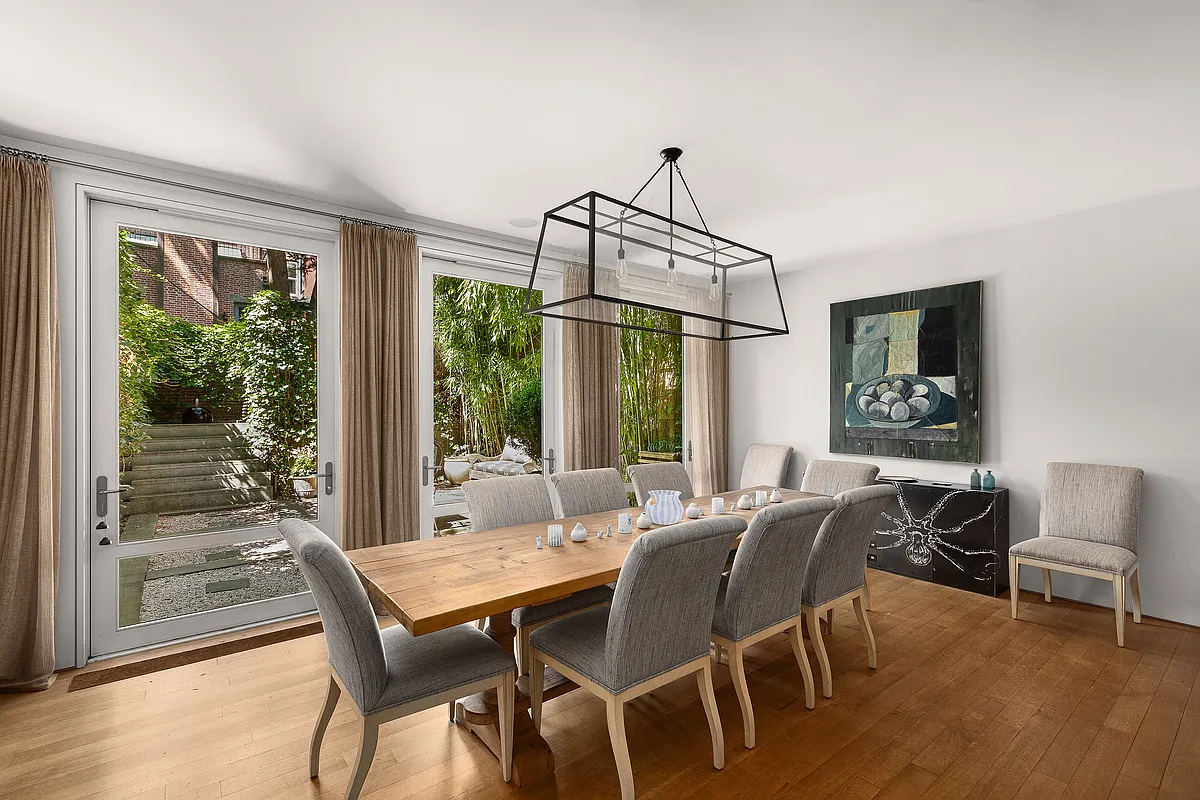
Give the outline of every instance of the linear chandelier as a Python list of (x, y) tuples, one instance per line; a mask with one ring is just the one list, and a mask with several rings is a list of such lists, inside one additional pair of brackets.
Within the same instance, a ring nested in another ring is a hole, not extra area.
[[(663, 149), (659, 166), (627, 203), (593, 190), (545, 212), (523, 311), (529, 314), (604, 325), (722, 341), (788, 334), (788, 326), (772, 255), (711, 233), (679, 166), (680, 148)], [(545, 267), (542, 255), (551, 249), (576, 253), (579, 262), (564, 261), (562, 299), (531, 305), (538, 270)], [(665, 170), (667, 174), (667, 216), (634, 204)], [(685, 223), (675, 217), (674, 203), (676, 175), (701, 227)]]

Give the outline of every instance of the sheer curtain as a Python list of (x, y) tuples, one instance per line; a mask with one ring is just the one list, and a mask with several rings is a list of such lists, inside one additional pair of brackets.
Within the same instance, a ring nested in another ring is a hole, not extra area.
[(0, 462), (4, 468), (0, 496), (0, 691), (27, 691), (47, 688), (54, 680), (54, 621), (58, 579), (60, 490), (60, 372), (52, 200), (48, 164), (37, 160), (0, 153)]
[[(618, 328), (606, 325), (565, 320), (562, 325), (563, 439), (562, 470), (572, 470), (620, 466), (618, 383), (619, 379), (620, 333)], [(564, 263), (563, 298), (585, 295), (588, 288), (588, 269), (584, 264)], [(575, 304), (569, 313), (585, 315), (592, 319), (617, 322), (617, 311), (614, 305), (587, 300)], [(617, 290), (615, 272), (597, 268), (596, 280), (598, 290), (614, 296)]]
[[(686, 437), (691, 444), (693, 486), (698, 495), (713, 494), (727, 491), (728, 381), (728, 347), (726, 342), (692, 337), (684, 337), (684, 376), (687, 416)], [(687, 287), (689, 310), (721, 317), (720, 303), (709, 300), (706, 289)], [(683, 323), (685, 332), (720, 335), (721, 324), (684, 316)]]
[(341, 230), (341, 435), (342, 467), (341, 538), (345, 550), (416, 539), (420, 536), (418, 402), (418, 253), (414, 234), (376, 226), (343, 222)]

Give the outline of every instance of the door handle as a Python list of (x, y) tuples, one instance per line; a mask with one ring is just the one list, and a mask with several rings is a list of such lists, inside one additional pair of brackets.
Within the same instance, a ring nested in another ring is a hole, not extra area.
[(319, 479), (323, 479), (325, 483), (325, 495), (332, 495), (334, 490), (334, 470), (332, 461), (328, 461), (325, 465), (325, 471), (314, 476)]
[(430, 466), (429, 462), (430, 460), (428, 456), (422, 456), (422, 486), (429, 486), (429, 478), (430, 472), (436, 472), (436, 466)]
[(548, 453), (544, 459), (546, 466), (548, 475), (553, 475), (555, 472), (554, 468), (555, 460), (554, 448), (549, 448)]
[(689, 440), (687, 449), (688, 455), (688, 461), (691, 462), (693, 461), (693, 445), (692, 440)]
[(112, 494), (118, 494), (130, 491), (131, 486), (122, 484), (118, 484), (118, 488), (114, 489), (108, 489), (108, 476), (101, 475), (96, 478), (96, 493), (95, 497), (96, 507), (96, 516), (101, 517), (106, 517), (108, 513), (108, 496)]

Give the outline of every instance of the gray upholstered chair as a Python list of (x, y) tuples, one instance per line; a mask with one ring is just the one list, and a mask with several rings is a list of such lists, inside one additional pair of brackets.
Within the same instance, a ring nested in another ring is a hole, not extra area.
[(748, 449), (744, 460), (738, 487), (743, 489), (763, 485), (780, 488), (785, 480), (793, 450), (792, 446), (763, 444), (752, 444)]
[(715, 769), (724, 767), (724, 744), (711, 678), (709, 638), (717, 590), (726, 557), (736, 536), (747, 527), (743, 518), (727, 515), (688, 521), (642, 534), (630, 547), (618, 579), (612, 606), (589, 610), (542, 627), (532, 636), (531, 713), (540, 732), (542, 711), (542, 681), (546, 664), (606, 702), (608, 727), (624, 800), (634, 798), (634, 784), (624, 725), (623, 706), (631, 700), (679, 678), (695, 673), (709, 722)]
[(503, 777), (506, 782), (511, 777), (513, 726), (516, 676), (512, 657), (490, 638), (467, 624), (414, 638), (399, 624), (381, 631), (366, 592), (347, 557), (323, 532), (301, 520), (285, 520), (278, 525), (314, 597), (324, 630), (331, 667), (326, 699), (317, 721), (310, 745), (310, 777), (318, 777), (321, 742), (342, 690), (348, 692), (362, 720), (361, 744), (345, 797), (350, 800), (357, 798), (374, 757), (380, 724), (487, 689), (496, 689), (498, 705)]
[(600, 468), (556, 473), (550, 477), (555, 493), (555, 510), (559, 518), (568, 518), (621, 509), (629, 508), (628, 493), (618, 471), (614, 468)]
[[(539, 475), (523, 475), (467, 481), (463, 485), (473, 532), (531, 523), (552, 521), (555, 517), (544, 476)], [(538, 605), (517, 608), (512, 613), (512, 621), (517, 630), (515, 650), (520, 674), (526, 674), (529, 669), (529, 635), (539, 626), (567, 614), (610, 602), (612, 598), (612, 590), (605, 585), (577, 592), (565, 598)]]
[[(867, 463), (854, 461), (827, 459), (814, 459), (809, 461), (804, 472), (800, 490), (825, 495), (832, 497), (850, 489), (873, 485), (878, 475), (880, 467)], [(864, 605), (867, 610), (871, 609), (867, 564), (864, 562)]]
[(679, 490), (681, 500), (687, 500), (696, 496), (689, 476), (684, 465), (678, 462), (665, 462), (630, 465), (626, 470), (634, 489), (638, 505), (644, 505), (649, 498), (651, 490)]
[(813, 677), (801, 637), (801, 607), (803, 579), (815, 538), (823, 521), (837, 505), (835, 499), (822, 497), (797, 500), (765, 507), (754, 516), (741, 540), (730, 573), (721, 578), (712, 625), (712, 642), (729, 652), (729, 665), (743, 717), (745, 746), (752, 749), (755, 744), (755, 725), (743, 657), (744, 648), (787, 630), (804, 682), (806, 707), (812, 709), (816, 705)]
[(877, 662), (875, 641), (863, 604), (865, 582), (863, 566), (871, 538), (877, 527), (879, 516), (897, 493), (897, 488), (889, 483), (847, 490), (835, 498), (836, 506), (823, 523), (817, 535), (806, 571), (802, 593), (802, 607), (822, 675), (822, 693), (825, 698), (832, 697), (832, 674), (820, 627), (820, 615), (840, 603), (851, 600), (865, 639), (869, 668), (875, 669)]
[(1054, 570), (1112, 581), (1118, 645), (1124, 647), (1126, 583), (1132, 591), (1134, 623), (1140, 623), (1142, 614), (1139, 582), (1138, 535), (1141, 487), (1144, 471), (1138, 468), (1059, 462), (1047, 464), (1040, 516), (1039, 536), (1010, 546), (1009, 553), (1011, 616), (1018, 619), (1019, 566), (1026, 565), (1040, 568), (1043, 576), (1045, 601), (1050, 602), (1052, 594), (1050, 571)]

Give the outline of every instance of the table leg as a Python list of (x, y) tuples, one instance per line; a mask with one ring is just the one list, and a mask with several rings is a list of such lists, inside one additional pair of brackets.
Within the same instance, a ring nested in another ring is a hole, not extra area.
[[(530, 706), (528, 694), (517, 690), (513, 731), (513, 759), (512, 782), (518, 786), (525, 786), (554, 773), (554, 756), (548, 744), (537, 731), (528, 712)], [(458, 703), (456, 719), (480, 738), (499, 759), (500, 752), (497, 702), (494, 689), (464, 699)], [(511, 612), (489, 617), (485, 632), (510, 653), (514, 652), (515, 629), (511, 621)], [(562, 677), (557, 675), (556, 692), (550, 696), (560, 694), (571, 686), (562, 687)], [(551, 681), (551, 670), (547, 670), (547, 684)]]

